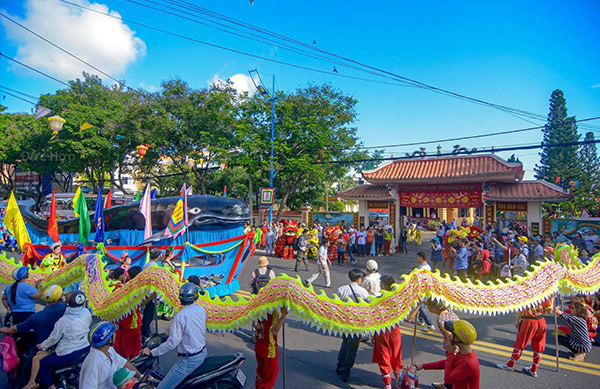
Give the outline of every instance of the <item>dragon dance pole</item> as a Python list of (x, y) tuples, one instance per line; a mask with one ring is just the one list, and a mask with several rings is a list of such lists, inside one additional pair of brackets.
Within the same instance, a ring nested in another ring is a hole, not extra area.
[[(556, 306), (556, 297), (553, 301), (553, 314), (554, 318), (555, 334), (555, 344), (556, 352), (555, 350), (556, 356), (556, 370), (558, 373), (559, 369), (559, 350), (558, 335), (557, 314), (555, 310)], [(557, 296), (558, 298), (558, 293)]]

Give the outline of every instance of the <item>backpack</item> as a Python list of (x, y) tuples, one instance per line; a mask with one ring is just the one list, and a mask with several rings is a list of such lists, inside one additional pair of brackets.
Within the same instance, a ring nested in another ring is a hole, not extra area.
[(297, 238), (297, 240), (296, 238), (292, 244), (293, 250), (298, 251), (299, 249), (299, 239), (301, 238)]
[(16, 343), (14, 339), (10, 336), (5, 336), (0, 343), (0, 365), (3, 372), (10, 372), (18, 366), (19, 360)]
[(252, 293), (257, 295), (259, 291), (268, 284), (271, 279), (270, 276), (271, 269), (270, 267), (266, 267), (267, 271), (263, 274), (260, 273), (258, 268), (255, 270), (257, 275), (254, 279), (251, 286), (252, 286)]

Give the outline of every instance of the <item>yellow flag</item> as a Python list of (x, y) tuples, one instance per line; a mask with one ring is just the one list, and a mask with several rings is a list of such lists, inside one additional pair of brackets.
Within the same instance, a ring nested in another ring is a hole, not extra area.
[(83, 131), (90, 128), (94, 127), (94, 126), (88, 123), (83, 123), (80, 127), (80, 131)]
[(78, 187), (73, 199), (73, 207), (74, 213), (76, 217), (79, 217), (79, 214), (75, 211), (77, 208), (77, 202), (81, 193), (81, 187)]
[(9, 230), (14, 236), (18, 243), (20, 247), (22, 252), (24, 252), (24, 247), (25, 243), (31, 243), (31, 241), (25, 225), (25, 224), (13, 193), (11, 192), (7, 207), (6, 212), (4, 219), (5, 224)]

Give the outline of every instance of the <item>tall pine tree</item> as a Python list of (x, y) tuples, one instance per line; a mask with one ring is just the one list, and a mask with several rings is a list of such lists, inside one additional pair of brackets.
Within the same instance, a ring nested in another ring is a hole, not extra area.
[(597, 213), (600, 206), (596, 199), (600, 198), (600, 158), (598, 154), (596, 144), (592, 143), (595, 139), (593, 131), (586, 133), (584, 141), (589, 142), (582, 145), (580, 150), (580, 154), (582, 174), (582, 179), (580, 184), (582, 191), (582, 205), (586, 207), (590, 212)]
[(575, 117), (567, 117), (566, 101), (563, 92), (557, 89), (553, 91), (550, 100), (550, 109), (546, 124), (542, 130), (543, 134), (541, 158), (540, 163), (535, 167), (536, 177), (545, 179), (554, 183), (560, 177), (559, 182), (563, 187), (569, 188), (569, 181), (580, 181), (582, 176), (581, 165), (577, 146), (569, 146), (549, 147), (549, 145), (574, 142), (578, 142), (580, 137), (577, 131), (577, 127)]

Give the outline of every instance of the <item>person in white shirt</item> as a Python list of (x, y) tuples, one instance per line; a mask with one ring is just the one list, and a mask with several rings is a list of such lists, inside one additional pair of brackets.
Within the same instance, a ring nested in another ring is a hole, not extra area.
[(367, 234), (364, 228), (364, 225), (361, 225), (360, 230), (357, 234), (358, 255), (362, 257), (363, 256), (365, 255), (365, 251), (366, 241)]
[[(45, 341), (36, 346), (40, 350), (33, 359), (30, 380), (24, 388), (31, 389), (38, 386), (35, 381), (38, 374), (40, 383), (45, 387), (55, 389), (53, 375), (55, 370), (68, 365), (89, 351), (90, 346), (87, 337), (92, 318), (91, 313), (83, 306), (86, 300), (86, 295), (81, 291), (77, 290), (68, 293), (66, 298), (67, 307), (64, 314), (54, 325), (53, 330)], [(55, 346), (54, 351), (50, 349)]]
[(332, 263), (329, 261), (328, 254), (329, 240), (324, 240), (324, 241), (319, 250), (319, 254), (317, 262), (319, 271), (306, 280), (306, 282), (311, 284), (322, 274), (323, 274), (327, 288), (331, 288), (331, 284), (329, 266)]
[[(417, 319), (420, 321), (420, 325), (424, 327), (427, 332), (434, 330), (435, 328), (433, 325), (425, 305), (420, 304), (418, 311), (413, 311), (409, 317), (411, 321)], [(432, 271), (431, 267), (427, 261), (427, 254), (424, 252), (417, 252), (417, 257), (418, 265), (417, 270), (425, 270)]]
[(378, 264), (375, 260), (371, 259), (366, 262), (367, 275), (363, 278), (361, 286), (367, 290), (370, 296), (379, 296), (381, 288), (380, 283), (381, 275), (378, 271)]
[[(354, 364), (361, 338), (357, 335), (352, 336), (346, 335), (342, 335), (343, 341), (338, 356), (338, 360), (336, 369), (336, 373), (341, 376), (343, 382), (349, 382), (350, 371)], [(338, 288), (338, 294), (341, 300), (351, 300), (358, 304), (359, 299), (367, 301), (369, 297), (369, 292), (360, 285), (364, 277), (364, 273), (359, 269), (351, 269), (348, 274), (351, 283), (342, 286)]]
[(145, 355), (156, 357), (162, 355), (177, 347), (178, 356), (176, 361), (158, 387), (159, 389), (174, 388), (179, 384), (190, 374), (203, 363), (207, 355), (206, 347), (206, 311), (202, 306), (193, 303), (198, 299), (199, 289), (197, 285), (189, 282), (187, 282), (180, 288), (179, 297), (182, 307), (179, 313), (174, 317), (170, 330), (170, 335), (166, 342), (152, 350), (146, 347), (141, 351)]
[(108, 322), (100, 322), (92, 327), (89, 333), (88, 338), (92, 346), (92, 348), (85, 359), (81, 368), (79, 380), (79, 389), (86, 389), (90, 388), (101, 389), (114, 389), (117, 387), (113, 383), (113, 376), (115, 372), (124, 367), (134, 372), (137, 379), (141, 381), (142, 375), (138, 370), (124, 358), (119, 355), (112, 346), (116, 326)]
[(525, 271), (529, 266), (529, 262), (524, 254), (523, 247), (516, 245), (516, 249), (518, 254), (516, 257), (512, 259), (512, 264), (511, 268), (514, 272), (511, 274), (523, 277)]

